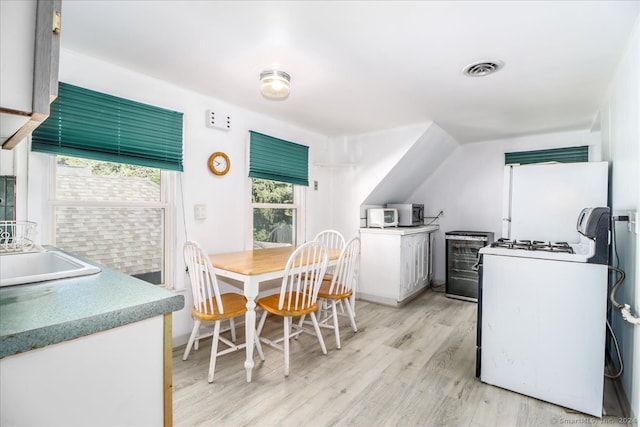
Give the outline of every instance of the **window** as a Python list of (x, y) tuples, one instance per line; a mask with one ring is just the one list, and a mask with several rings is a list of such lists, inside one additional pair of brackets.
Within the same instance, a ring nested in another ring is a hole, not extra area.
[(175, 171), (183, 171), (182, 113), (59, 82), (58, 97), (52, 102), (50, 115), (32, 134), (31, 150), (53, 155), (55, 191), (52, 197), (54, 232), (53, 240), (55, 245), (128, 274), (156, 284), (171, 284), (173, 276), (173, 245), (175, 232), (174, 205)]
[(55, 194), (53, 201), (55, 245), (83, 257), (96, 261), (121, 272), (155, 284), (166, 284), (170, 276), (172, 253), (170, 243), (175, 225), (171, 197), (175, 173), (154, 168), (56, 155), (55, 180)]
[(253, 241), (253, 248), (258, 249), (270, 247), (294, 245), (298, 243), (298, 236), (303, 235), (303, 206), (304, 194), (302, 188), (293, 184), (262, 179), (255, 178), (251, 179)]
[(304, 233), (304, 187), (308, 186), (308, 147), (303, 145), (259, 133), (250, 130), (250, 150), (249, 173), (251, 189), (252, 213), (251, 217), (253, 248), (262, 248), (298, 244), (299, 239)]

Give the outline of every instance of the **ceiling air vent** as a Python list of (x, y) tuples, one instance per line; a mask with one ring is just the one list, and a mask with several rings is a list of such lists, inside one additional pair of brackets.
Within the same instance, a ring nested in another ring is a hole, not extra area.
[(479, 62), (476, 62), (468, 65), (463, 69), (463, 73), (469, 76), (474, 77), (482, 77), (494, 73), (503, 67), (505, 65), (500, 61), (483, 61)]

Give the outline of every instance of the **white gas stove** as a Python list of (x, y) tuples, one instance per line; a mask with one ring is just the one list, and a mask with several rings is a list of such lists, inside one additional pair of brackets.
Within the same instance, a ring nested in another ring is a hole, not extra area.
[(592, 208), (581, 211), (576, 228), (581, 236), (578, 243), (499, 239), (491, 245), (481, 249), (479, 306), (478, 313), (478, 346), (477, 375), (484, 382), (599, 417), (602, 413), (605, 331), (607, 288), (608, 234), (609, 208)]
[(586, 239), (580, 243), (554, 242), (545, 242), (534, 240), (513, 240), (500, 238), (489, 246), (482, 249), (480, 253), (485, 254), (552, 260), (561, 261), (580, 262), (585, 263), (595, 255), (596, 247), (594, 240)]

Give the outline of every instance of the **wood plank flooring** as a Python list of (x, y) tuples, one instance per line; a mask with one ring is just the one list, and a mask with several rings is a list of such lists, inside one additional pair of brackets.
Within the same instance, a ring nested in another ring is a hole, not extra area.
[[(475, 376), (476, 304), (447, 298), (441, 293), (428, 290), (402, 308), (394, 308), (360, 301), (356, 302), (358, 333), (353, 333), (346, 317), (341, 319), (342, 350), (337, 350), (332, 330), (322, 329), (328, 355), (323, 355), (315, 336), (304, 334), (291, 344), (290, 374), (288, 378), (283, 377), (283, 353), (264, 345), (266, 361), (261, 363), (257, 357), (251, 384), (245, 382), (244, 349), (218, 358), (214, 382), (209, 385), (207, 378), (211, 338), (201, 341), (199, 350), (192, 351), (187, 361), (182, 361), (183, 346), (173, 351), (174, 409), (174, 426), (183, 426), (494, 426), (526, 426), (604, 423), (618, 425), (622, 413), (615, 398), (605, 397), (606, 420), (602, 420), (480, 382)], [(282, 322), (270, 315), (264, 334), (270, 338), (281, 334)], [(238, 339), (243, 341), (244, 327), (238, 328)], [(613, 394), (608, 384), (607, 394)]]

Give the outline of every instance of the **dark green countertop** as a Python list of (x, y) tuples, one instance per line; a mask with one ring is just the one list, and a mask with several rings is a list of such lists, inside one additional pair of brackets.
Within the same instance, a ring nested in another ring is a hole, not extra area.
[(182, 309), (184, 305), (184, 296), (99, 265), (102, 271), (94, 275), (0, 288), (0, 358), (74, 339)]

